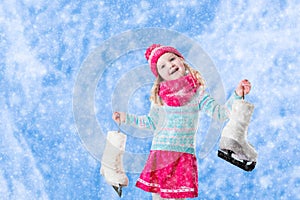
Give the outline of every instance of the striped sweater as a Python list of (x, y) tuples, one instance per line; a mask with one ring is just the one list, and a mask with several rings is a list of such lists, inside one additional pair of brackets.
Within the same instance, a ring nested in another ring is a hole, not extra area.
[(230, 112), (233, 101), (242, 98), (233, 93), (225, 105), (219, 105), (207, 92), (197, 92), (188, 104), (178, 107), (173, 107), (165, 105), (163, 106), (152, 104), (148, 115), (138, 116), (127, 113), (126, 116), (125, 124), (138, 128), (150, 130), (154, 132), (154, 135), (152, 143), (151, 150), (162, 150), (182, 152), (193, 154), (195, 153), (195, 140), (199, 119), (199, 111), (203, 111), (213, 118), (222, 121), (227, 120)]

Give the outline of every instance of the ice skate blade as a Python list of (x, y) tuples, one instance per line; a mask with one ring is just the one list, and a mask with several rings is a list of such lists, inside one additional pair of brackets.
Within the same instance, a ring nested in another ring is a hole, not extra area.
[(112, 185), (114, 186), (112, 186), (119, 196), (120, 198), (122, 195), (122, 187), (119, 183), (119, 187)]
[(247, 161), (241, 161), (234, 158), (233, 158), (231, 154), (233, 153), (232, 151), (228, 151), (228, 153), (224, 151), (220, 150), (218, 150), (218, 157), (219, 157), (236, 166), (244, 170), (250, 172), (248, 171), (252, 171), (255, 168), (256, 162), (251, 162), (249, 165)]

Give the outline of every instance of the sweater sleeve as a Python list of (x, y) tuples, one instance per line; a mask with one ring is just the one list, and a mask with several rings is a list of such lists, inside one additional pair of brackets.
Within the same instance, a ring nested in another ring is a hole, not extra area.
[(234, 92), (226, 102), (224, 105), (221, 105), (216, 102), (214, 98), (210, 96), (207, 92), (204, 92), (201, 96), (200, 102), (199, 105), (199, 109), (203, 111), (211, 117), (215, 119), (221, 121), (223, 121), (228, 120), (232, 105), (234, 101), (243, 98), (239, 96)]
[(124, 124), (127, 125), (132, 126), (136, 128), (148, 130), (153, 131), (156, 129), (156, 125), (158, 124), (159, 116), (159, 106), (152, 104), (149, 112), (148, 115), (144, 115), (138, 116), (133, 114), (127, 113), (126, 114), (126, 119)]

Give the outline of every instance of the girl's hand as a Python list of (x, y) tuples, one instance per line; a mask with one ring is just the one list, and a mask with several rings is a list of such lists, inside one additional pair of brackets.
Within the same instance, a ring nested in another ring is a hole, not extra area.
[(235, 91), (238, 96), (241, 96), (246, 95), (250, 92), (251, 88), (251, 83), (246, 79), (245, 79), (241, 81), (238, 85)]
[(112, 116), (112, 118), (116, 123), (121, 124), (119, 123), (124, 123), (126, 119), (126, 113), (122, 112), (114, 112)]

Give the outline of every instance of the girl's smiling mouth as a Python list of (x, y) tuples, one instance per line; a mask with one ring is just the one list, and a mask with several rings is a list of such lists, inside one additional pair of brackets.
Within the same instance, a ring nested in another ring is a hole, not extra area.
[(169, 75), (170, 74), (171, 75), (178, 71), (179, 69), (180, 68), (176, 66), (176, 67), (171, 68)]

